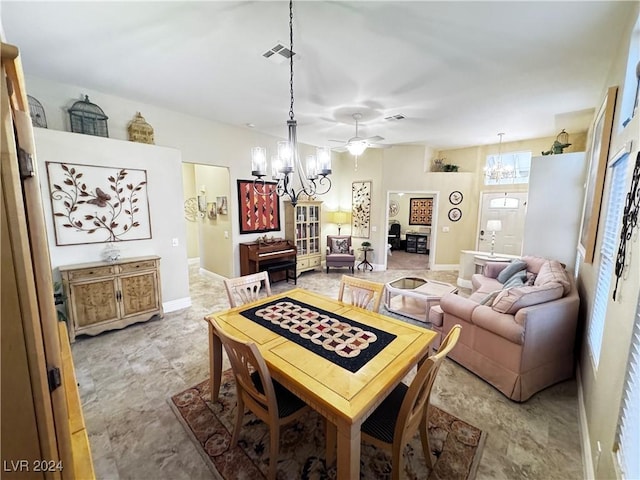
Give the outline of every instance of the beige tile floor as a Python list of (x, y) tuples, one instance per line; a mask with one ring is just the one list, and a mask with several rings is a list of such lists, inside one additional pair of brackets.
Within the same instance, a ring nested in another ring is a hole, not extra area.
[[(197, 268), (190, 267), (192, 308), (167, 314), (163, 319), (135, 325), (94, 337), (79, 337), (72, 349), (96, 473), (99, 479), (205, 479), (213, 476), (168, 406), (168, 397), (205, 379), (208, 374), (208, 340), (204, 314), (228, 307), (222, 280), (199, 274)], [(577, 412), (577, 390), (575, 381), (567, 381), (542, 391), (524, 404), (514, 403), (477, 377), (448, 359), (440, 371), (432, 396), (433, 403), (488, 432), (488, 437), (478, 475), (478, 479), (582, 479), (583, 475)], [(342, 271), (304, 273), (298, 280), (298, 286), (336, 297)], [(383, 282), (403, 276), (402, 270), (383, 272), (356, 272), (357, 276)], [(455, 283), (456, 272), (418, 272), (414, 270), (406, 274)], [(272, 286), (275, 292), (281, 292), (293, 286), (280, 281)]]

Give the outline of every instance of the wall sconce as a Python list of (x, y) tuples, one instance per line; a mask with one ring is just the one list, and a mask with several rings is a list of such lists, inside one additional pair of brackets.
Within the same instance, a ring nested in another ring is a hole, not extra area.
[(203, 218), (205, 217), (207, 210), (207, 206), (206, 189), (204, 185), (200, 188), (200, 192), (197, 197), (199, 215)]

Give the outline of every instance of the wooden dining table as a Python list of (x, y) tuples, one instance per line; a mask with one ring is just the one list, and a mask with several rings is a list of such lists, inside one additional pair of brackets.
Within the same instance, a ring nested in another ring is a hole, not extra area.
[[(257, 345), (267, 364), (273, 378), (289, 389), (327, 419), (327, 465), (335, 461), (337, 448), (337, 478), (343, 480), (358, 479), (360, 470), (361, 425), (372, 412), (412, 369), (428, 355), (430, 344), (436, 336), (435, 332), (316, 293), (301, 288), (298, 288), (224, 311), (213, 313), (205, 317), (209, 326), (211, 400), (216, 401), (219, 393), (222, 369), (222, 346), (210, 319), (215, 320), (226, 333)], [(309, 338), (295, 339), (298, 330), (302, 337), (317, 337), (318, 333), (293, 322), (284, 322), (289, 329), (278, 325), (278, 317), (291, 318), (285, 313), (292, 308), (301, 314), (295, 318), (322, 318), (341, 328), (352, 327), (351, 333), (342, 336), (354, 341), (339, 356), (330, 348), (338, 342), (329, 341), (328, 350), (318, 349), (317, 342), (312, 345)], [(356, 339), (348, 337), (355, 332)]]

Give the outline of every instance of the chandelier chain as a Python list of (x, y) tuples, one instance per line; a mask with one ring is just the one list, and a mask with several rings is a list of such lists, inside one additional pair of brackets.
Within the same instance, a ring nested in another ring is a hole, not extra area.
[(293, 51), (293, 0), (290, 0), (289, 5), (290, 15), (289, 13), (290, 47), (290, 59), (289, 57), (290, 65), (290, 104), (289, 117), (292, 121), (294, 118), (294, 82), (293, 59), (294, 54)]

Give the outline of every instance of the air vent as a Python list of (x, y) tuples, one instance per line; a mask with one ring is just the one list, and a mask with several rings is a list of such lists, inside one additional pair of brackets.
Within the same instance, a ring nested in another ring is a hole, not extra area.
[(275, 45), (275, 46), (263, 53), (263, 57), (264, 57), (276, 63), (282, 63), (286, 60), (296, 54), (290, 50), (290, 49), (279, 43)]
[(391, 121), (395, 121), (404, 119), (407, 118), (403, 115), (401, 114), (398, 114), (394, 115), (385, 117), (385, 120)]

